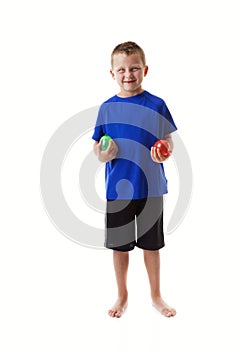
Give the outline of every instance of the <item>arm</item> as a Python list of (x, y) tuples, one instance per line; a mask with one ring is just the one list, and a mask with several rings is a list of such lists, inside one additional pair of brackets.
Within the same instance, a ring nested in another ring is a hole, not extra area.
[(169, 156), (167, 157), (162, 156), (159, 150), (155, 150), (157, 149), (154, 147), (151, 148), (151, 157), (154, 162), (161, 163), (166, 160), (171, 156), (174, 146), (172, 138), (172, 134), (167, 134), (166, 136), (165, 134), (164, 141), (165, 139), (168, 143), (169, 149)]
[(118, 148), (116, 144), (113, 140), (110, 140), (108, 148), (104, 151), (101, 150), (101, 143), (96, 141), (95, 142), (93, 146), (94, 152), (97, 156), (100, 162), (105, 162), (105, 163), (110, 161), (114, 159), (115, 158), (118, 151)]
[(169, 135), (165, 135), (165, 140), (168, 142), (169, 146), (169, 151), (170, 155), (169, 153), (170, 156), (173, 150), (174, 146), (172, 138), (172, 134), (167, 134)]

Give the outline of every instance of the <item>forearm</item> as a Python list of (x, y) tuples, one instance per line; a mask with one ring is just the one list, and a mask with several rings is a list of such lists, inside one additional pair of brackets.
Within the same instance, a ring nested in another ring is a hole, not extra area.
[(98, 158), (99, 161), (106, 163), (114, 159), (115, 158), (118, 151), (118, 148), (116, 144), (113, 140), (111, 140), (107, 149), (103, 151), (102, 149), (101, 151), (101, 145), (99, 142), (95, 141), (93, 148), (94, 152)]
[(93, 145), (93, 149), (95, 154), (98, 156), (99, 150), (99, 142), (95, 141)]
[(172, 152), (174, 147), (173, 138), (172, 140), (172, 135), (170, 134), (167, 135), (166, 134), (164, 139), (168, 142), (169, 146), (169, 151)]

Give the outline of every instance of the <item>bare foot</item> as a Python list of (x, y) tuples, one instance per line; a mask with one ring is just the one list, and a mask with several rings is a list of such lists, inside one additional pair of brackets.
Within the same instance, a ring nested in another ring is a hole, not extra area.
[(109, 316), (113, 317), (120, 318), (126, 310), (127, 306), (127, 298), (119, 298), (114, 305), (108, 312)]
[(160, 313), (166, 317), (172, 317), (176, 315), (176, 310), (173, 308), (172, 308), (165, 303), (161, 297), (156, 297), (151, 300), (153, 300), (153, 304), (152, 304)]

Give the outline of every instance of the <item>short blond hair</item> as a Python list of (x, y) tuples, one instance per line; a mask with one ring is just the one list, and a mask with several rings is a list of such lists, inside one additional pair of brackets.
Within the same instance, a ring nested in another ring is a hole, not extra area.
[(145, 54), (143, 50), (139, 45), (134, 42), (130, 41), (128, 41), (117, 45), (112, 52), (111, 57), (111, 64), (113, 68), (113, 61), (114, 55), (121, 53), (123, 53), (127, 55), (135, 54), (139, 54), (141, 58), (142, 62), (144, 66), (146, 65), (146, 61)]

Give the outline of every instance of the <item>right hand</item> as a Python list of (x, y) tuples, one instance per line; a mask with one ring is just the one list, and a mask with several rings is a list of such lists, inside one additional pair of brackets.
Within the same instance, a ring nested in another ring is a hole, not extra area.
[(114, 159), (115, 158), (118, 151), (118, 148), (116, 143), (112, 140), (111, 141), (110, 139), (108, 148), (104, 151), (101, 150), (101, 143), (96, 141), (94, 144), (94, 151), (100, 161), (105, 163), (110, 161)]

